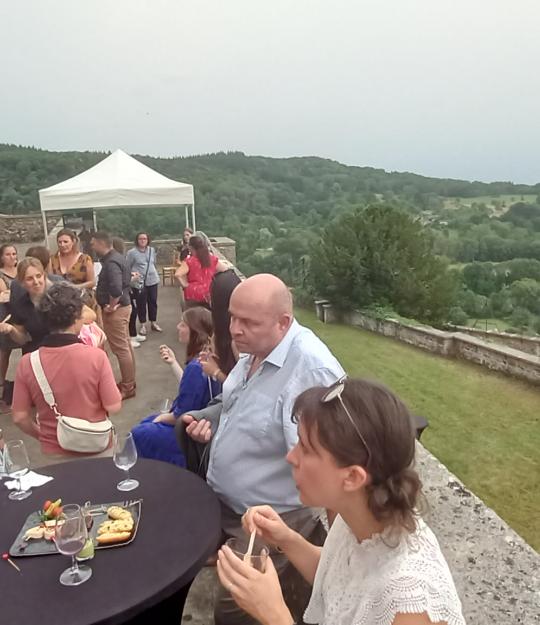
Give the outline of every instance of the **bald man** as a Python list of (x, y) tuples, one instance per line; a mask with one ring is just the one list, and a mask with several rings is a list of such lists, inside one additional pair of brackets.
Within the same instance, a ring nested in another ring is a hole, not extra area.
[[(267, 503), (280, 513), (288, 525), (309, 538), (317, 528), (319, 512), (302, 507), (290, 467), (284, 457), (297, 442), (297, 427), (292, 421), (292, 407), (297, 396), (306, 389), (317, 385), (328, 386), (344, 375), (343, 369), (329, 350), (312, 331), (302, 326), (294, 319), (292, 297), (286, 285), (272, 274), (259, 274), (247, 279), (236, 287), (230, 299), (231, 334), (238, 350), (242, 355), (223, 385), (223, 401), (218, 425), (200, 417), (206, 413), (184, 415), (182, 419), (188, 434), (199, 442), (211, 440), (207, 481), (221, 500), (224, 540), (242, 534), (241, 517), (249, 507)], [(283, 554), (273, 553), (272, 558), (279, 574), (286, 599), (293, 614), (300, 621), (310, 591), (298, 592), (302, 584)], [(238, 608), (223, 588), (215, 607), (215, 625), (230, 625), (254, 623), (252, 619)]]

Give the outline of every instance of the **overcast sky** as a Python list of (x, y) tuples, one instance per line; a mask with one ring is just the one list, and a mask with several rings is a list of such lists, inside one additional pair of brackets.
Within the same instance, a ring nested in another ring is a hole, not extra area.
[(60, 150), (123, 149), (129, 152), (165, 156), (235, 150), (270, 156), (317, 155), (352, 164), (403, 170), (441, 177), (540, 183), (540, 0), (176, 0), (3, 0), (0, 5), (0, 141)]

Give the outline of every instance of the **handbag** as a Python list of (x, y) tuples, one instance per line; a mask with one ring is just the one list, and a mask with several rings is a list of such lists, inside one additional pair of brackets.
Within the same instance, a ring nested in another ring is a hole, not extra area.
[(140, 278), (133, 278), (130, 283), (131, 288), (136, 294), (140, 294), (144, 289), (146, 285), (146, 281), (149, 271), (150, 263), (152, 259), (152, 249), (154, 248), (148, 247), (149, 252), (146, 271), (143, 279), (141, 283)]
[(60, 413), (54, 395), (44, 372), (38, 349), (31, 353), (30, 360), (33, 372), (46, 402), (54, 413), (57, 421), (57, 437), (59, 445), (65, 450), (83, 453), (100, 453), (109, 447), (113, 424), (108, 418), (95, 423), (81, 418), (65, 416)]

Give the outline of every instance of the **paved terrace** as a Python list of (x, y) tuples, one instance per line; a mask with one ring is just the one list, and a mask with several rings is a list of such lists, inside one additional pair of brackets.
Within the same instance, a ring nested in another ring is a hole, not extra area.
[[(424, 483), (428, 509), (426, 517), (438, 537), (455, 579), (462, 600), (467, 621), (471, 625), (531, 625), (540, 623), (540, 556), (423, 448), (418, 446), (419, 467)], [(159, 307), (159, 321), (165, 330), (163, 334), (150, 333), (142, 347), (136, 350), (138, 390), (137, 398), (126, 401), (121, 414), (115, 417), (115, 422), (121, 431), (127, 430), (158, 407), (161, 399), (175, 396), (177, 383), (166, 365), (160, 362), (157, 347), (163, 342), (176, 349), (178, 345), (175, 328), (179, 318), (178, 291), (174, 286), (160, 289)], [(194, 625), (209, 625), (213, 622), (211, 606), (216, 587), (214, 569), (204, 569), (193, 585), (182, 623)], [(29, 438), (28, 443), (33, 468), (51, 463), (40, 451), (37, 442)], [(21, 437), (21, 433), (11, 425), (9, 415), (0, 415), (0, 424), (7, 438)], [(17, 361), (13, 357), (12, 370)]]

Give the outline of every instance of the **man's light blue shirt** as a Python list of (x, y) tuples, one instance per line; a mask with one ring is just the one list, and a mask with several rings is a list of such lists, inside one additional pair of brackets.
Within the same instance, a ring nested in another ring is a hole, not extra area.
[(323, 342), (310, 330), (300, 325), (294, 320), (286, 335), (261, 364), (251, 378), (247, 377), (253, 356), (242, 356), (225, 381), (223, 388), (223, 406), (218, 428), (213, 438), (206, 480), (223, 502), (239, 514), (243, 514), (247, 508), (255, 505), (269, 504), (280, 513), (302, 507), (291, 469), (285, 458), (288, 452), (297, 442), (297, 425), (292, 422), (292, 409), (297, 396), (306, 389), (315, 386), (329, 386), (345, 374), (342, 367)]

